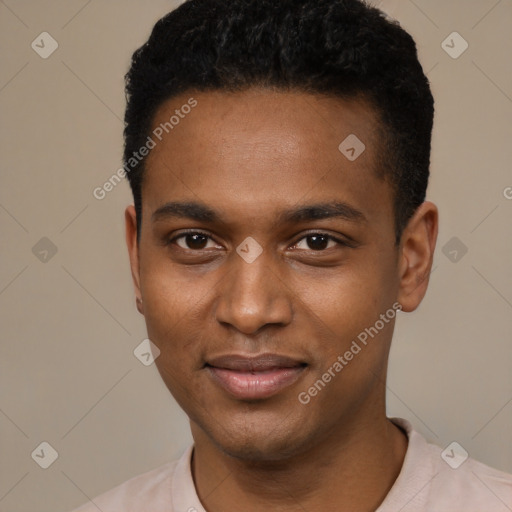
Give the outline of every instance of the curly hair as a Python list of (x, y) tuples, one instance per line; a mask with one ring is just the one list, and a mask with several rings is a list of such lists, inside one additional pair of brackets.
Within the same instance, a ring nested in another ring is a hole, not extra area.
[[(124, 134), (125, 142), (123, 158), (125, 165), (147, 140), (156, 111), (163, 102), (186, 91), (242, 91), (252, 87), (264, 87), (286, 91), (293, 90), (348, 99), (362, 98), (370, 105), (378, 122), (380, 158), (374, 164), (377, 175), (391, 184), (394, 195), (395, 243), (399, 243), (403, 229), (419, 205), (424, 201), (429, 177), (431, 137), (434, 113), (434, 102), (428, 81), (419, 62), (414, 40), (399, 24), (377, 9), (360, 0), (188, 0), (156, 22), (147, 42), (134, 52), (130, 68), (125, 77), (127, 103)], [(141, 159), (127, 174), (134, 198), (138, 228), (140, 232), (142, 202), (141, 192), (145, 159)]]

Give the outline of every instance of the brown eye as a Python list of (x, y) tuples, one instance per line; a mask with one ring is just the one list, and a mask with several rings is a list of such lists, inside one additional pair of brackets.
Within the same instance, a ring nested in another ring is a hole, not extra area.
[[(317, 233), (311, 234), (304, 237), (294, 246), (301, 249), (317, 251), (322, 251), (326, 249), (330, 248), (342, 243), (333, 237), (326, 234)], [(303, 243), (302, 247), (299, 246)], [(331, 245), (328, 244), (331, 242)]]
[[(189, 233), (184, 233), (173, 238), (170, 242), (174, 242), (183, 249), (188, 250), (202, 250), (211, 247), (215, 247), (215, 244), (211, 238), (207, 235), (203, 233), (199, 232), (191, 232)], [(211, 242), (213, 245), (208, 246), (208, 242)]]

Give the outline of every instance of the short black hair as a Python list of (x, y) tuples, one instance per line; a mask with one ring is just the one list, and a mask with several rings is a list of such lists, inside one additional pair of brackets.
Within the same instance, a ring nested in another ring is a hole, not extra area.
[(142, 202), (141, 192), (145, 158), (134, 164), (133, 154), (146, 144), (156, 112), (162, 103), (186, 91), (242, 91), (252, 87), (263, 87), (287, 91), (293, 90), (348, 99), (362, 98), (371, 106), (379, 122), (380, 157), (376, 163), (376, 173), (391, 184), (394, 194), (395, 240), (398, 245), (404, 227), (417, 208), (425, 199), (429, 175), (431, 137), (434, 113), (434, 102), (428, 81), (419, 62), (414, 40), (398, 23), (376, 8), (360, 0), (188, 0), (156, 22), (147, 42), (133, 53), (130, 70), (125, 76), (126, 96), (124, 164), (133, 194), (137, 218), (137, 230), (140, 237)]

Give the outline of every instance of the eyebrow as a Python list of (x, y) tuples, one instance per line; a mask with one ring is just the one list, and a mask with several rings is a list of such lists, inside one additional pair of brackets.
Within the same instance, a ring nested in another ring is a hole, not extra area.
[[(363, 212), (343, 202), (332, 201), (334, 202), (318, 203), (299, 206), (298, 207), (280, 212), (277, 217), (277, 221), (281, 223), (288, 223), (309, 222), (317, 220), (332, 218), (339, 218), (353, 222), (368, 222)], [(221, 214), (209, 207), (201, 203), (191, 201), (183, 202), (169, 202), (159, 207), (152, 215), (152, 222), (157, 222), (167, 220), (174, 218), (185, 218), (201, 222), (212, 223), (225, 223)]]

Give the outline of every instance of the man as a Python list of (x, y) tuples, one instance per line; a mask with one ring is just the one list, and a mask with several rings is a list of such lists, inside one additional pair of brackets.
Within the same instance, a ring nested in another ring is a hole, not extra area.
[[(415, 310), (426, 293), (438, 231), (438, 208), (426, 200), (434, 103), (411, 36), (379, 11), (356, 0), (189, 0), (157, 23), (147, 43), (134, 53), (128, 78), (124, 162), (136, 204), (126, 209), (126, 233), (138, 311), (144, 315), (159, 371), (167, 387), (189, 417), (194, 442), (181, 459), (126, 482), (77, 510), (110, 512), (331, 511), (349, 512), (504, 511), (512, 509), (512, 477), (470, 459), (451, 466), (406, 420), (386, 417), (385, 392), (387, 362), (396, 315)], [(447, 456), (461, 462), (456, 448)]]

